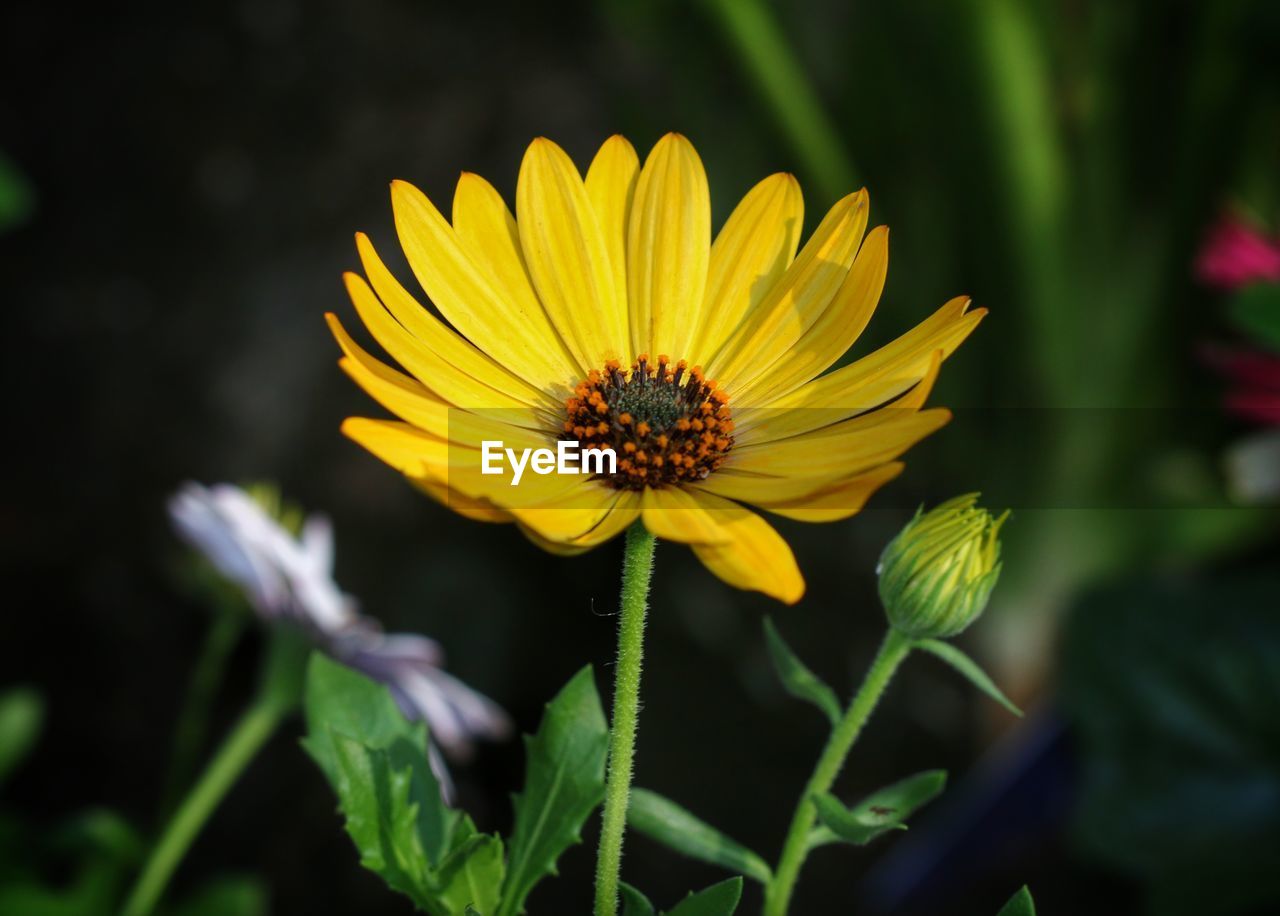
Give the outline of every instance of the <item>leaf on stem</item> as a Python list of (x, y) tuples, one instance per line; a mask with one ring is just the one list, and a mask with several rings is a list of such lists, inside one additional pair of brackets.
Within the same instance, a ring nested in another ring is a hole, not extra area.
[(742, 874), (766, 885), (772, 878), (771, 870), (762, 857), (719, 831), (680, 806), (659, 794), (643, 789), (633, 789), (630, 796), (627, 819), (628, 825), (637, 831), (688, 857), (721, 866), (733, 872)]
[(815, 795), (813, 799), (821, 825), (810, 834), (810, 848), (832, 842), (845, 842), (863, 846), (888, 831), (906, 829), (905, 820), (919, 808), (942, 792), (946, 781), (946, 771), (932, 770), (913, 775), (877, 791), (851, 808), (845, 806), (830, 793)]
[(839, 722), (842, 711), (835, 692), (805, 665), (780, 636), (770, 618), (765, 618), (764, 627), (768, 648), (775, 670), (787, 691), (795, 697), (813, 703), (826, 715), (833, 726)]
[(556, 860), (569, 846), (580, 842), (580, 830), (587, 817), (603, 799), (608, 730), (590, 665), (578, 672), (548, 705), (536, 735), (526, 738), (527, 769), (524, 791), (514, 797), (515, 816), (509, 860), (499, 916), (509, 916), (520, 911), (529, 892), (542, 877), (556, 874)]
[(1035, 906), (1028, 887), (1024, 885), (1019, 891), (1014, 894), (996, 916), (1036, 916)]
[(656, 916), (656, 911), (651, 903), (644, 894), (634, 887), (624, 882), (620, 882), (621, 916)]
[(741, 896), (743, 881), (741, 877), (735, 877), (716, 884), (696, 893), (691, 893), (664, 916), (732, 916), (736, 909)]
[(915, 642), (916, 647), (925, 650), (946, 662), (967, 679), (976, 687), (1016, 716), (1023, 717), (1023, 712), (1005, 696), (986, 673), (966, 654), (949, 643), (934, 639), (926, 639)]

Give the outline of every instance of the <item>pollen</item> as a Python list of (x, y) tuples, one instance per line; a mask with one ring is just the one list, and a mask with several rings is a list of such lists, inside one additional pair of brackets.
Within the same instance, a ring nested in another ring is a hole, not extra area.
[(612, 449), (619, 457), (616, 473), (603, 475), (599, 478), (615, 489), (639, 490), (702, 480), (721, 466), (734, 446), (733, 425), (727, 396), (696, 366), (690, 368), (683, 359), (673, 365), (667, 355), (659, 355), (656, 364), (643, 354), (625, 371), (617, 361), (608, 361), (602, 370), (592, 370), (567, 400), (563, 439), (577, 440), (582, 448)]

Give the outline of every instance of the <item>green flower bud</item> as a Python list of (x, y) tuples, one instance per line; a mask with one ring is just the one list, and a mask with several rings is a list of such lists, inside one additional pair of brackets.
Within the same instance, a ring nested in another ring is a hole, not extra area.
[(1001, 569), (998, 533), (1009, 513), (996, 518), (977, 505), (978, 493), (956, 497), (925, 513), (922, 508), (883, 551), (877, 568), (879, 595), (893, 628), (913, 638), (942, 638), (960, 633), (983, 612)]

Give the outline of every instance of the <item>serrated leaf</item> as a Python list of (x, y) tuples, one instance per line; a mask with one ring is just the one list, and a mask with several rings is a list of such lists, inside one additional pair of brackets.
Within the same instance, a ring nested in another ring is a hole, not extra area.
[(842, 714), (840, 704), (834, 691), (805, 665), (780, 636), (770, 618), (764, 620), (764, 629), (769, 653), (775, 670), (784, 687), (791, 695), (814, 704), (824, 713), (833, 725), (839, 722)]
[[(505, 869), (504, 850), (500, 836), (473, 833), (459, 843), (440, 866), (438, 900), (447, 907), (449, 913), (475, 913), (481, 916), (497, 912)], [(466, 830), (475, 831), (467, 819)]]
[(0, 697), (0, 783), (4, 782), (8, 775), (27, 755), (36, 743), (42, 726), (44, 714), (44, 703), (40, 694), (31, 688), (21, 687), (8, 689)]
[(813, 798), (819, 820), (830, 834), (823, 834), (820, 827), (810, 839), (811, 846), (835, 840), (862, 846), (888, 831), (906, 829), (904, 821), (916, 810), (942, 792), (946, 781), (946, 771), (934, 770), (916, 774), (877, 791), (851, 808), (847, 808), (836, 798), (828, 793), (819, 794)]
[(966, 654), (951, 644), (935, 639), (918, 640), (915, 645), (941, 659), (950, 665), (980, 690), (1016, 716), (1023, 717), (1023, 712), (1005, 696), (986, 673)]
[(413, 779), (412, 764), (394, 767), (389, 750), (368, 747), (352, 739), (330, 731), (336, 771), (336, 789), (348, 833), (359, 851), (361, 864), (382, 877), (389, 887), (410, 897), (418, 907), (432, 913), (449, 913), (434, 902), (429, 879), (431, 869), (417, 829), (418, 807), (412, 798)]
[(1280, 285), (1268, 283), (1255, 283), (1239, 291), (1235, 296), (1230, 306), (1230, 315), (1234, 323), (1257, 342), (1275, 351), (1280, 351)]
[(621, 916), (656, 916), (656, 911), (651, 903), (644, 894), (634, 887), (624, 882), (620, 882)]
[(1036, 916), (1035, 906), (1028, 888), (1025, 884), (1019, 891), (1014, 894), (996, 916)]
[(548, 705), (537, 733), (526, 740), (527, 758), (525, 787), (514, 799), (515, 815), (511, 839), (507, 875), (497, 916), (509, 916), (522, 911), (526, 897), (540, 879), (555, 872), (555, 862), (563, 851), (580, 840), (580, 831), (587, 818), (603, 798), (608, 730), (590, 665), (578, 672)]
[(742, 877), (736, 877), (711, 886), (699, 892), (690, 894), (664, 916), (731, 916), (736, 910), (741, 896), (743, 881)]
[(720, 866), (766, 884), (772, 879), (771, 869), (760, 856), (663, 796), (645, 789), (633, 789), (630, 796), (627, 818), (628, 825), (637, 831), (688, 857)]
[(438, 781), (427, 763), (427, 734), (424, 725), (409, 722), (384, 686), (316, 652), (309, 663), (304, 699), (308, 736), (301, 742), (337, 791), (337, 768), (334, 736), (346, 737), (367, 748), (392, 750), (397, 769), (411, 768), (412, 796), (417, 806), (417, 828), (421, 845), (431, 866), (438, 864), (451, 846), (451, 838), (459, 816), (444, 805)]

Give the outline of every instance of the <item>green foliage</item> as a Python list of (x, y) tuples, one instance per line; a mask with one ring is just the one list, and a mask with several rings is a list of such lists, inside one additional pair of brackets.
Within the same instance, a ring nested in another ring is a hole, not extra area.
[(0, 153), (0, 232), (4, 232), (21, 224), (30, 216), (35, 207), (35, 194), (28, 180), (5, 154)]
[(1280, 616), (1275, 612), (1280, 576), (1268, 574), (1217, 580), (1140, 580), (1093, 592), (1082, 599), (1069, 618), (1064, 647), (1062, 699), (1079, 739), (1082, 784), (1075, 831), (1089, 855), (1145, 881), (1150, 895), (1149, 910), (1167, 916), (1269, 912), (1280, 906), (1280, 878), (1275, 851), (1280, 850), (1280, 815), (1270, 799), (1280, 798), (1280, 637)]
[(527, 759), (525, 789), (514, 798), (515, 814), (507, 876), (499, 916), (507, 916), (520, 911), (530, 890), (543, 876), (556, 874), (555, 861), (564, 850), (580, 841), (580, 830), (587, 817), (603, 798), (608, 729), (595, 685), (591, 667), (581, 669), (548, 705), (537, 735), (526, 739)]
[(582, 824), (602, 798), (607, 730), (590, 667), (579, 672), (548, 706), (537, 734), (527, 740), (528, 758), (525, 791), (515, 799), (516, 815), (509, 859), (501, 837), (478, 832), (469, 817), (446, 806), (428, 762), (426, 728), (407, 722), (384, 687), (318, 654), (310, 662), (305, 700), (308, 735), (303, 744), (333, 786), (350, 835), (364, 864), (430, 916), (498, 916), (520, 912), (530, 890), (547, 874), (554, 874), (558, 855), (578, 840)]
[(741, 896), (743, 882), (741, 877), (736, 877), (724, 881), (696, 893), (692, 893), (668, 912), (665, 916), (732, 916), (736, 909)]
[(9, 689), (0, 695), (0, 785), (4, 782), (12, 770), (16, 768), (32, 749), (38, 739), (44, 716), (44, 704), (41, 695), (31, 688), (18, 687)]
[(682, 807), (658, 794), (644, 789), (632, 789), (628, 812), (628, 826), (688, 857), (720, 866), (767, 884), (772, 878), (771, 870), (765, 861), (757, 854), (698, 818)]
[(811, 702), (825, 714), (833, 726), (839, 721), (842, 712), (836, 693), (805, 665), (783, 640), (770, 619), (766, 618), (764, 622), (765, 636), (773, 666), (787, 691), (795, 697)]
[(833, 842), (845, 842), (863, 846), (890, 830), (906, 830), (905, 820), (919, 808), (941, 793), (946, 783), (946, 771), (932, 770), (913, 775), (877, 791), (850, 809), (829, 793), (818, 794), (813, 800), (822, 826), (815, 829), (810, 838), (810, 847)]
[(967, 679), (976, 687), (1016, 716), (1023, 717), (1022, 711), (1006, 697), (987, 674), (966, 654), (951, 644), (936, 639), (926, 639), (915, 642), (916, 647), (930, 653), (946, 662)]
[(1036, 916), (1035, 905), (1028, 887), (1024, 886), (1012, 896), (1000, 910), (997, 916)]
[[(743, 881), (741, 877), (735, 877), (716, 884), (699, 892), (692, 892), (672, 909), (665, 912), (664, 916), (733, 916), (741, 896)], [(657, 912), (645, 895), (623, 881), (620, 885), (621, 916), (657, 916)]]
[(183, 902), (168, 911), (171, 916), (268, 916), (270, 909), (268, 892), (262, 881), (255, 877), (243, 875), (233, 875), (214, 880), (198, 890)]
[(1238, 292), (1231, 303), (1230, 314), (1235, 324), (1258, 343), (1280, 353), (1280, 284), (1254, 284)]
[(656, 916), (656, 912), (649, 900), (639, 890), (624, 882), (620, 882), (621, 916)]

